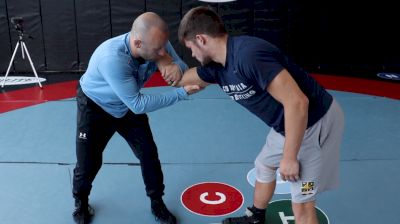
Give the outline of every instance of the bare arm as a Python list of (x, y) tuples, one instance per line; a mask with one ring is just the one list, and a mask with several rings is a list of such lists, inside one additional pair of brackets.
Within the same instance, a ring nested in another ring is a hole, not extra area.
[(277, 100), (282, 104), (284, 108), (285, 136), (284, 151), (282, 160), (280, 166), (280, 171), (283, 179), (293, 181), (299, 179), (299, 164), (297, 158), (307, 125), (308, 119), (308, 99), (301, 90), (295, 81), (288, 72), (288, 71), (284, 69), (277, 75), (267, 87), (267, 91)]
[(166, 52), (165, 54), (156, 61), (157, 66), (160, 72), (164, 71), (166, 68), (166, 66), (171, 65), (173, 61), (173, 58)]
[(157, 65), (161, 74), (163, 78), (168, 84), (175, 87), (182, 77), (182, 73), (188, 69), (188, 67), (185, 63), (178, 55), (169, 41), (168, 41), (165, 48), (165, 54), (167, 55), (163, 55), (163, 57), (158, 60)]
[[(164, 55), (156, 61), (157, 67), (161, 74), (163, 78), (168, 84), (172, 86), (176, 86), (177, 81), (181, 80), (182, 74), (182, 73), (181, 69), (178, 64), (172, 63), (174, 62), (174, 58), (166, 51)], [(177, 54), (176, 57), (178, 57)], [(185, 65), (187, 68), (186, 64)]]
[(177, 85), (180, 86), (192, 85), (196, 85), (202, 88), (204, 88), (210, 84), (210, 83), (205, 82), (199, 77), (195, 66), (192, 68), (188, 69), (184, 74), (181, 80), (180, 81)]

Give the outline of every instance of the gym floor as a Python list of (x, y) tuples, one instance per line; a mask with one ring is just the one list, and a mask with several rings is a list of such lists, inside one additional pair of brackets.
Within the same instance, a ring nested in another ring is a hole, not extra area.
[[(242, 215), (246, 207), (252, 204), (253, 187), (247, 177), (253, 166), (253, 161), (263, 145), (269, 128), (256, 117), (231, 100), (215, 85), (211, 85), (201, 92), (175, 105), (148, 114), (162, 165), (166, 186), (164, 200), (181, 224), (198, 224), (217, 223), (227, 216)], [(34, 84), (24, 87), (15, 88), (7, 86), (0, 94), (0, 224), (62, 224), (72, 223), (73, 201), (71, 192), (72, 172), (75, 162), (76, 99), (75, 94), (76, 80), (63, 80), (63, 82), (43, 83), (43, 90)], [(400, 83), (315, 74), (316, 79), (323, 84), (342, 106), (346, 119), (345, 132), (341, 152), (341, 184), (339, 188), (322, 194), (318, 197), (317, 207), (324, 212), (332, 224), (351, 224), (400, 223), (400, 217), (397, 212), (400, 205), (398, 192), (400, 163)], [(146, 196), (138, 162), (125, 141), (117, 133), (108, 144), (104, 154), (104, 163), (94, 183), (90, 201), (96, 212), (93, 224), (156, 223), (150, 211), (150, 203)], [(243, 194), (244, 203), (228, 215), (202, 215), (191, 211), (182, 202), (181, 197), (184, 191), (194, 185), (207, 182), (219, 182), (232, 186)], [(150, 93), (164, 91), (169, 88), (156, 79), (151, 80), (143, 91)], [(290, 199), (289, 193), (274, 194), (273, 200)]]

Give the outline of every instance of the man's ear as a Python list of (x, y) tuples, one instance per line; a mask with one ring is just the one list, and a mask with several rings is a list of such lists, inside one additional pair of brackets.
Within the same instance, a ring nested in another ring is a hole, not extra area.
[(133, 39), (135, 40), (133, 42), (135, 47), (137, 48), (141, 48), (141, 40), (137, 39)]
[(202, 34), (199, 34), (195, 36), (197, 44), (201, 46), (205, 45), (207, 41), (207, 40), (206, 36)]

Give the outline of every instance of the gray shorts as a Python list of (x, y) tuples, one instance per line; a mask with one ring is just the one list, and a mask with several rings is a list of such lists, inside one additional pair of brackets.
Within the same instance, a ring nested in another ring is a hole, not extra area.
[[(291, 183), (291, 191), (292, 201), (296, 203), (302, 203), (315, 200), (316, 194), (323, 191), (337, 187), (339, 183), (339, 167), (340, 147), (342, 140), (344, 125), (344, 116), (340, 106), (334, 99), (332, 104), (326, 114), (315, 124), (306, 130), (300, 149), (298, 156), (300, 164), (300, 180)], [(268, 183), (274, 181), (276, 176), (275, 172), (269, 168), (278, 168), (283, 155), (283, 148), (285, 140), (284, 136), (272, 129), (267, 136), (266, 143), (260, 153), (257, 157), (255, 162), (257, 182)]]

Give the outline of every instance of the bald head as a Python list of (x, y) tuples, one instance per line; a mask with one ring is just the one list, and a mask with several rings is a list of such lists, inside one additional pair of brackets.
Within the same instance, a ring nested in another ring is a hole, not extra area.
[(150, 30), (155, 28), (159, 30), (164, 33), (168, 33), (168, 27), (164, 20), (154, 12), (145, 12), (136, 18), (132, 26), (131, 33), (134, 34), (138, 35), (142, 37), (146, 35)]
[(140, 57), (146, 60), (154, 61), (160, 58), (166, 54), (165, 47), (168, 40), (169, 33), (168, 32), (168, 27), (164, 20), (159, 16), (152, 12), (146, 12), (137, 17), (134, 22), (132, 26), (130, 38), (130, 44), (132, 51), (133, 57)]

